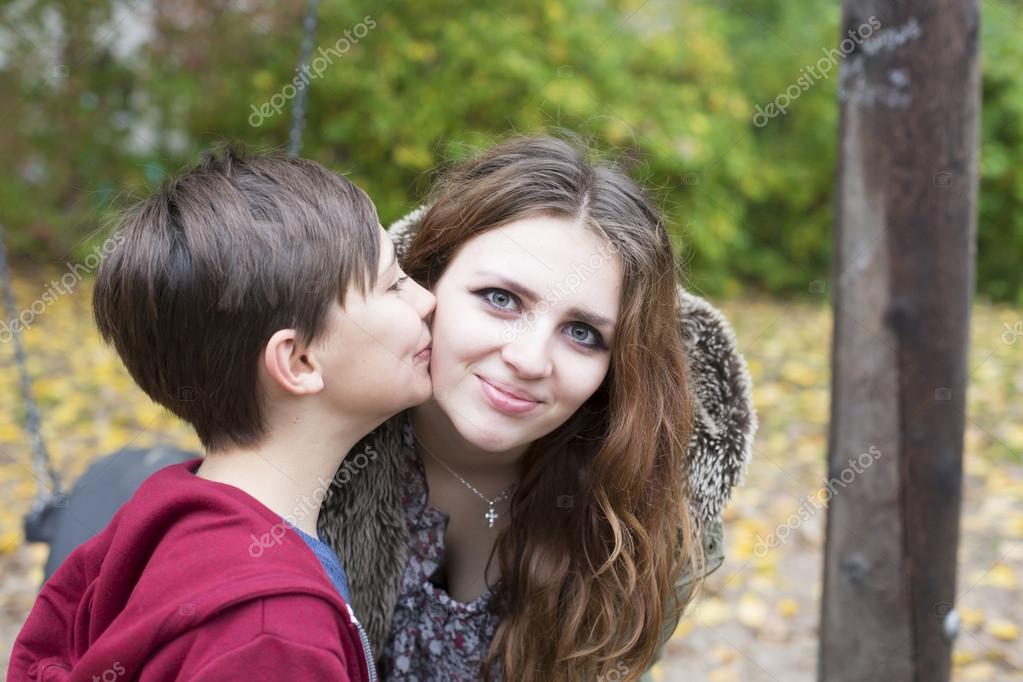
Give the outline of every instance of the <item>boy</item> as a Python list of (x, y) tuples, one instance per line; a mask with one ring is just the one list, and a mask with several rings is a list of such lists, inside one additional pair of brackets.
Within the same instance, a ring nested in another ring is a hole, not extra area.
[(213, 154), (124, 215), (115, 248), (100, 265), (93, 296), (95, 318), (103, 338), (114, 346), (134, 380), (151, 398), (193, 425), (207, 457), (162, 469), (146, 481), (105, 530), (75, 551), (45, 585), (13, 648), (8, 680), (188, 679), (193, 680), (376, 679), (368, 642), (349, 605), (345, 575), (337, 556), (315, 536), (319, 507), (345, 454), (365, 435), (392, 415), (430, 396), (428, 318), (435, 304), (432, 295), (403, 277), (370, 199), (353, 184), (314, 163), (277, 154), (248, 158), (234, 150)]

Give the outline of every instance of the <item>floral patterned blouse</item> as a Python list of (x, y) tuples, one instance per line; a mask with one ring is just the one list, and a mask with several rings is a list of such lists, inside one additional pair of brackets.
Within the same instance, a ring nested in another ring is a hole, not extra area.
[(403, 431), (401, 491), (409, 542), (409, 557), (403, 573), (400, 595), (392, 618), (390, 635), (380, 660), (380, 675), (383, 680), (407, 680), (413, 682), (440, 680), (459, 682), (480, 679), (480, 668), (498, 623), (498, 617), (488, 609), (493, 596), (489, 590), (469, 603), (458, 602), (430, 581), (430, 577), (444, 563), (445, 533), (449, 518), (445, 512), (427, 505), (428, 491), (424, 465), (414, 446), (412, 427), (406, 418)]

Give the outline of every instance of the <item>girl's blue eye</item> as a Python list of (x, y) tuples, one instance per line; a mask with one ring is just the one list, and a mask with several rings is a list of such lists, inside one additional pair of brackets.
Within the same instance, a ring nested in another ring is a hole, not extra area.
[(401, 291), (403, 283), (408, 280), (408, 276), (403, 276), (398, 278), (394, 284), (390, 288), (389, 286), (389, 291)]
[[(578, 321), (567, 325), (569, 338), (580, 345), (590, 349), (606, 349), (607, 347), (601, 334), (590, 325)], [(503, 312), (517, 312), (519, 308), (519, 300), (516, 295), (506, 290), (498, 288), (488, 288), (473, 292), (484, 299), (490, 307)]]
[(483, 289), (479, 294), (492, 306), (500, 310), (509, 311), (514, 310), (514, 307), (517, 302), (515, 295), (505, 290), (497, 288)]
[(574, 340), (585, 346), (593, 348), (600, 348), (604, 347), (604, 343), (600, 334), (590, 326), (580, 323), (573, 323), (569, 325), (569, 336)]

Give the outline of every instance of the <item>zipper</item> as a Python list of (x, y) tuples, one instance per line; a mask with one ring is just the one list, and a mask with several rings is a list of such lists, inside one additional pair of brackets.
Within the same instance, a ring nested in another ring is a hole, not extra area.
[(367, 666), (369, 682), (377, 682), (377, 675), (373, 656), (370, 647), (368, 636), (356, 617), (350, 604), (346, 604), (352, 623), (356, 626), (358, 632)]

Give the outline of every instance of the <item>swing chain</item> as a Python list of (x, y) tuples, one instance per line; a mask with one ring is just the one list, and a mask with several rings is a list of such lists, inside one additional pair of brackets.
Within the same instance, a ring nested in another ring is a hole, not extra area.
[[(0, 223), (0, 283), (3, 287), (4, 311), (9, 322), (8, 327), (14, 351), (14, 361), (19, 373), (20, 390), (25, 407), (25, 426), (32, 449), (34, 473), (37, 481), (37, 495), (32, 511), (39, 512), (52, 501), (64, 495), (59, 476), (53, 466), (41, 432), (39, 409), (31, 391), (31, 382), (17, 324), (18, 317), (13, 296), (12, 279), (4, 237), (3, 225)], [(289, 155), (297, 155), (301, 148), (301, 138), (305, 116), (306, 87), (298, 90), (293, 101), (292, 116), (288, 151)], [(309, 61), (316, 29), (318, 0), (309, 0), (303, 26), (304, 30), (298, 71), (302, 74)]]
[[(305, 120), (305, 109), (308, 84), (298, 90), (293, 100), (292, 113), (292, 124), (289, 134), (288, 154), (295, 157), (301, 149), (301, 137)], [(301, 54), (297, 71), (304, 82), (303, 76), (312, 50), (316, 27), (318, 0), (309, 0), (307, 12), (304, 21), (304, 31), (301, 49)]]
[(29, 437), (33, 456), (33, 468), (37, 483), (37, 496), (33, 506), (33, 511), (42, 509), (51, 500), (63, 494), (60, 480), (53, 466), (41, 432), (39, 410), (32, 394), (30, 377), (18, 327), (18, 315), (15, 309), (11, 274), (5, 242), (3, 225), (0, 223), (0, 285), (2, 283), (5, 315), (8, 321), (7, 327), (14, 350), (14, 362), (19, 372), (20, 388), (25, 409), (25, 428)]

